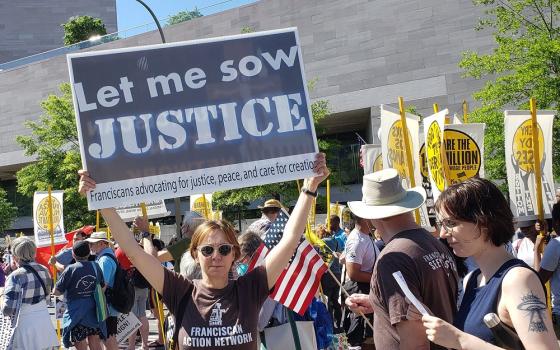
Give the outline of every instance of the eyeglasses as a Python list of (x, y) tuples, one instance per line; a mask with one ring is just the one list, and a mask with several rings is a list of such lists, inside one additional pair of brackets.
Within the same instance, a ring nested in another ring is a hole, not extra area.
[(226, 256), (230, 254), (233, 248), (233, 244), (220, 244), (217, 248), (211, 245), (204, 245), (197, 248), (202, 254), (203, 256), (208, 257), (212, 256), (215, 250), (216, 249), (217, 249), (218, 253), (223, 256)]
[(439, 227), (443, 227), (447, 233), (451, 232), (458, 224), (457, 222), (451, 219), (447, 218), (440, 220), (436, 219), (436, 225)]

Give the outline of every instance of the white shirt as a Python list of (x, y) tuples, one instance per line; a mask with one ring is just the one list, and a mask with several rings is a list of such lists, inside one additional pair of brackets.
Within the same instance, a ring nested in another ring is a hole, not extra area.
[(532, 268), (534, 268), (534, 243), (528, 238), (521, 238), (523, 239), (518, 239), (513, 242), (513, 255), (517, 258), (523, 261), (528, 264)]
[(541, 267), (546, 270), (553, 272), (550, 281), (551, 294), (552, 302), (552, 312), (557, 315), (560, 314), (560, 238), (555, 238), (550, 240), (549, 244), (547, 244), (542, 256)]
[(360, 271), (369, 273), (373, 273), (373, 268), (379, 252), (376, 246), (374, 245), (372, 237), (355, 229), (348, 235), (345, 245), (345, 258), (347, 262), (361, 264)]

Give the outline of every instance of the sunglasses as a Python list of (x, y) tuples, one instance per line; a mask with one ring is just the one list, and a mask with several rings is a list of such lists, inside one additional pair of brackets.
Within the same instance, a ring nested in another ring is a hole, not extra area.
[(204, 245), (197, 248), (198, 252), (199, 250), (203, 256), (208, 257), (212, 256), (214, 253), (215, 249), (217, 249), (218, 253), (222, 256), (226, 256), (230, 254), (232, 252), (233, 246), (232, 244), (220, 244), (217, 248), (211, 245)]

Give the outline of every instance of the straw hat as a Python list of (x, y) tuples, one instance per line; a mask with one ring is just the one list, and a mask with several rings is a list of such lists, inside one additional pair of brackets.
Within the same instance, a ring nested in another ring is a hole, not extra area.
[(421, 206), (426, 201), (426, 192), (421, 186), (415, 187), (407, 190), (403, 187), (401, 179), (396, 169), (388, 168), (364, 176), (362, 189), (363, 197), (362, 201), (352, 201), (348, 202), (348, 206), (353, 213), (357, 216), (366, 219), (380, 219), (395, 216), (409, 212)]
[(258, 208), (262, 209), (269, 208), (276, 208), (280, 209), (284, 207), (283, 206), (280, 201), (279, 201), (275, 199), (268, 199), (262, 206), (258, 206)]

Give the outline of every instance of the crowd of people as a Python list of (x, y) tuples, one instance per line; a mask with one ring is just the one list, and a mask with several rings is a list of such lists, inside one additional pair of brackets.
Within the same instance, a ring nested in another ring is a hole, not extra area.
[[(330, 269), (323, 275), (317, 296), (303, 317), (269, 297), (278, 278), (294, 253), (307, 226), (308, 215), (320, 184), (329, 174), (324, 155), (319, 154), (315, 163), (315, 176), (307, 179), (287, 222), (279, 243), (271, 249), (261, 265), (250, 269), (258, 250), (281, 210), (287, 210), (279, 200), (268, 200), (261, 206), (262, 216), (240, 235), (226, 220), (207, 220), (192, 211), (184, 214), (180, 237), (167, 246), (149, 233), (148, 221), (138, 216), (129, 228), (112, 208), (100, 210), (112, 232), (76, 233), (70, 246), (49, 259), (50, 268), (59, 272), (55, 285), (50, 269), (35, 262), (36, 249), (34, 241), (25, 237), (14, 239), (3, 257), (1, 310), (4, 315), (18, 317), (11, 340), (12, 349), (47, 349), (59, 346), (59, 340), (48, 311), (52, 296), (65, 299), (66, 307), (62, 321), (61, 343), (67, 348), (86, 349), (117, 349), (118, 317), (122, 312), (134, 314), (141, 324), (137, 334), (131, 334), (125, 342), (128, 349), (162, 347), (167, 339), (169, 349), (265, 349), (267, 329), (298, 320), (313, 320), (317, 350), (333, 348), (333, 339), (344, 340), (336, 349), (499, 349), (503, 342), (482, 320), (493, 313), (526, 349), (557, 349), (560, 326), (560, 237), (539, 234), (548, 230), (546, 221), (516, 222), (504, 196), (491, 181), (474, 178), (447, 188), (436, 201), (436, 230), (431, 233), (417, 224), (414, 213), (427, 199), (423, 188), (405, 189), (396, 170), (387, 169), (363, 176), (362, 200), (348, 202), (352, 220), (341, 225), (340, 217), (331, 214), (326, 224), (315, 227), (315, 233), (322, 242), (315, 247)], [(83, 194), (95, 188), (95, 182), (86, 171), (80, 171), (79, 191)], [(148, 308), (158, 321), (158, 339), (149, 343)], [(164, 302), (173, 320), (160, 325), (160, 299)], [(551, 231), (558, 233), (560, 226), (560, 205), (554, 209)], [(551, 280), (552, 314), (548, 312), (545, 282)], [(420, 304), (415, 303), (403, 290), (403, 282)], [(122, 281), (130, 281), (132, 288), (127, 296)]]

